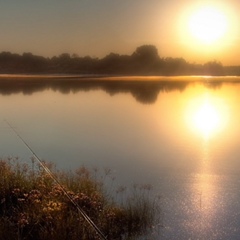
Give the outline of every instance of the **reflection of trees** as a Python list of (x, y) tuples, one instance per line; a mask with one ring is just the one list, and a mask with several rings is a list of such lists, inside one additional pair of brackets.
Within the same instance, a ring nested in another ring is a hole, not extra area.
[[(194, 81), (178, 81), (180, 80), (172, 81), (167, 80), (163, 81), (150, 80), (142, 81), (132, 79), (128, 81), (118, 80), (107, 80), (103, 78), (95, 79), (89, 79), (69, 78), (34, 78), (33, 79), (29, 78), (0, 78), (0, 94), (5, 95), (20, 93), (27, 94), (32, 94), (36, 92), (43, 91), (48, 89), (52, 89), (54, 91), (58, 91), (64, 94), (72, 93), (76, 93), (80, 91), (102, 90), (106, 92), (112, 96), (119, 93), (128, 93), (132, 95), (138, 102), (150, 104), (153, 103), (157, 100), (158, 94), (162, 92), (179, 91), (184, 91), (189, 84), (194, 84)], [(201, 81), (199, 82), (209, 88), (220, 88), (223, 83), (222, 81)]]
[(223, 82), (219, 81), (213, 82), (215, 81), (210, 81), (212, 82), (203, 82), (203, 85), (208, 88), (213, 89), (220, 89), (222, 86)]

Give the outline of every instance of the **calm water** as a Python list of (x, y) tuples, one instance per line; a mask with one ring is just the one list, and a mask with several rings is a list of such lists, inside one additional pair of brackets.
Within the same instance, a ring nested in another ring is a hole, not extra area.
[(204, 83), (185, 79), (181, 81), (170, 83), (154, 81), (144, 82), (91, 82), (75, 84), (75, 88), (69, 84), (35, 84), (29, 87), (18, 85), (13, 88), (6, 86), (0, 85), (0, 109), (2, 118), (0, 124), (1, 137), (0, 142), (0, 152), (2, 157), (19, 156), (22, 161), (30, 162), (31, 154), (6, 124), (3, 119), (8, 120), (41, 158), (54, 162), (58, 168), (73, 169), (83, 165), (91, 167), (104, 168), (110, 168), (116, 178), (115, 184), (129, 186), (135, 183), (149, 183), (153, 185), (154, 194), (161, 194), (161, 202), (164, 228), (160, 231), (162, 239), (240, 239), (240, 114), (240, 85), (237, 78), (233, 81), (217, 82), (212, 83), (203, 78)]

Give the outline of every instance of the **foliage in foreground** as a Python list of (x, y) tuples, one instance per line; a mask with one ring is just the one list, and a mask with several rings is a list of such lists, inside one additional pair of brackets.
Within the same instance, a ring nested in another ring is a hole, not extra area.
[[(76, 208), (66, 196), (61, 188), (41, 167), (36, 165), (33, 161), (32, 167), (18, 162), (16, 158), (15, 159), (0, 160), (0, 235), (1, 239), (10, 240), (16, 239), (23, 240), (28, 240), (32, 239), (37, 240), (43, 239), (60, 240), (73, 240), (77, 239), (88, 240), (100, 239), (93, 229), (79, 214)], [(134, 193), (132, 197), (124, 200), (124, 202), (118, 204), (104, 191), (102, 182), (98, 181), (94, 175), (89, 170), (84, 167), (79, 168), (75, 173), (69, 173), (58, 171), (52, 166), (49, 166), (54, 175), (63, 186), (67, 189), (68, 193), (74, 200), (94, 222), (102, 232), (106, 235), (108, 239), (134, 239), (134, 237), (144, 234), (152, 228), (154, 222), (156, 210), (156, 206), (146, 193), (150, 189), (147, 187), (138, 194)]]

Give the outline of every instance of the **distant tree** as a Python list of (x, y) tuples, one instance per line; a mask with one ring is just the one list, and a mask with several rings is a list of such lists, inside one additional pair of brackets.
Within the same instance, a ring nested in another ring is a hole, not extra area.
[(86, 56), (82, 58), (79, 58), (78, 63), (78, 72), (84, 74), (91, 74), (96, 73), (96, 67), (99, 61), (97, 58), (93, 58), (89, 56)]
[(101, 69), (98, 69), (104, 73), (115, 73), (120, 70), (118, 67), (120, 60), (120, 55), (116, 53), (111, 53), (107, 55), (102, 59), (101, 59), (99, 67)]
[(77, 59), (75, 58), (79, 58), (79, 55), (75, 53), (73, 53), (71, 57)]
[(132, 56), (135, 58), (137, 58), (138, 60), (147, 61), (145, 62), (157, 60), (159, 58), (158, 53), (158, 52), (157, 48), (153, 45), (143, 45), (139, 47), (135, 50), (135, 51)]
[(119, 74), (131, 74), (132, 67), (131, 62), (131, 57), (127, 55), (120, 55), (116, 53), (110, 53), (103, 58), (98, 61), (98, 66), (97, 68), (98, 72), (102, 73)]
[(61, 54), (57, 57), (55, 57), (50, 60), (52, 60), (53, 68), (52, 66), (53, 71), (55, 71), (59, 73), (70, 73), (71, 71), (72, 65), (72, 61), (71, 61), (72, 59), (69, 53), (63, 53)]
[(111, 53), (107, 55), (101, 60), (108, 64), (111, 64), (118, 63), (120, 58), (120, 55), (116, 53)]
[(71, 57), (69, 53), (63, 53), (59, 55), (59, 59), (62, 59), (67, 60), (71, 59)]
[(224, 73), (227, 75), (231, 75), (240, 76), (240, 66), (225, 66), (224, 69)]
[(4, 52), (0, 54), (0, 69), (1, 73), (39, 73), (47, 70), (47, 61), (48, 60), (41, 56), (32, 55), (34, 54), (28, 52), (21, 55), (9, 53), (10, 52)]
[(131, 60), (132, 58), (131, 66), (133, 74), (144, 74), (151, 75), (156, 74), (159, 72), (160, 66), (160, 57), (159, 57), (157, 48), (153, 45), (143, 45), (139, 47), (132, 53)]
[(164, 63), (163, 72), (164, 73), (167, 75), (181, 75), (186, 74), (187, 71), (189, 67), (189, 65), (186, 61), (185, 59), (181, 58), (176, 58), (168, 57), (164, 59)]
[(89, 74), (93, 73), (98, 74), (105, 74), (152, 75), (200, 75), (204, 74), (209, 75), (222, 75), (226, 74), (233, 75), (240, 75), (240, 66), (233, 66), (223, 67), (221, 62), (215, 61), (217, 60), (207, 62), (203, 65), (194, 63), (191, 64), (187, 62), (182, 58), (174, 58), (170, 57), (166, 58), (162, 58), (159, 56), (157, 48), (153, 45), (143, 45), (136, 48), (136, 50), (130, 55), (120, 55), (116, 53), (111, 53), (100, 59), (96, 58), (92, 58), (88, 56), (84, 57), (80, 57), (76, 54), (63, 53), (58, 56), (55, 56), (50, 59), (34, 55), (30, 52), (26, 52), (21, 55), (8, 52), (0, 52), (0, 73), (70, 73)]
[(214, 60), (208, 62), (203, 65), (204, 71), (205, 74), (208, 75), (224, 75), (224, 69), (222, 63), (218, 61)]

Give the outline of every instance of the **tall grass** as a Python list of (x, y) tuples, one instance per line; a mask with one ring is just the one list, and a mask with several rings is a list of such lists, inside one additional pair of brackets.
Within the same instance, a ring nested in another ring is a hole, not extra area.
[[(72, 203), (65, 195), (61, 188), (40, 166), (33, 162), (32, 166), (19, 163), (18, 158), (0, 159), (0, 238), (7, 240), (51, 240), (95, 240), (100, 239), (94, 230), (79, 214), (76, 208)], [(146, 187), (135, 188), (131, 195), (127, 197), (121, 203), (114, 201), (104, 188), (104, 182), (99, 181), (88, 169), (82, 167), (73, 172), (58, 171), (53, 165), (49, 164), (48, 165), (54, 175), (63, 186), (67, 189), (68, 193), (107, 237), (107, 239), (137, 239), (138, 236), (142, 235), (151, 230), (155, 222), (156, 212), (158, 208), (148, 195), (150, 189)], [(122, 191), (117, 190), (118, 194)]]

